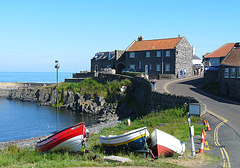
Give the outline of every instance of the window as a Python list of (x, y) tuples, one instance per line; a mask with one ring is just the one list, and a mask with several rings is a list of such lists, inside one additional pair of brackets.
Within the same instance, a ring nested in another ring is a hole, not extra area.
[(224, 78), (229, 78), (229, 68), (225, 68), (224, 73)]
[(168, 51), (170, 50), (166, 51), (166, 57), (170, 57), (170, 51)]
[(237, 78), (240, 78), (240, 68), (238, 68), (237, 71)]
[(165, 67), (165, 71), (170, 71), (170, 64), (166, 64)]
[(98, 71), (98, 65), (95, 65), (95, 71)]
[(135, 58), (135, 52), (130, 52), (130, 58)]
[(149, 70), (151, 70), (152, 69), (152, 65), (149, 65)]
[(111, 60), (111, 53), (109, 53), (108, 58), (108, 60)]
[(130, 65), (130, 69), (134, 69), (135, 71), (135, 65)]
[(231, 73), (230, 74), (231, 78), (235, 78), (236, 75), (235, 68), (231, 68), (231, 72), (230, 70)]
[(150, 57), (150, 52), (146, 52), (146, 57)]
[(157, 57), (161, 57), (161, 51), (157, 51)]
[(156, 65), (156, 71), (161, 71), (161, 65)]
[(98, 59), (98, 57), (95, 57), (95, 61), (99, 60)]
[(139, 69), (141, 69), (141, 61), (139, 61)]

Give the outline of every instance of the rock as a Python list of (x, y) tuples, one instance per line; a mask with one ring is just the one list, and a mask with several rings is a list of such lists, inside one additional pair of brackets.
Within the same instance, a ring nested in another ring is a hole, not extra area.
[(132, 162), (132, 160), (128, 158), (121, 157), (117, 156), (107, 156), (106, 158), (106, 155), (103, 159), (106, 161), (113, 162), (123, 163), (128, 162)]

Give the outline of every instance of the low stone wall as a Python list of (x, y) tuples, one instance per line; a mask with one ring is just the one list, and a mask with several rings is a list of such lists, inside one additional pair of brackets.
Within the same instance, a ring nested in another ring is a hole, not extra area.
[(187, 96), (179, 96), (172, 94), (159, 93), (154, 91), (154, 86), (150, 82), (150, 81), (144, 78), (138, 77), (133, 78), (131, 77), (119, 75), (115, 75), (111, 74), (112, 75), (105, 74), (103, 78), (107, 81), (115, 80), (121, 78), (121, 76), (125, 78), (129, 78), (132, 82), (133, 84), (133, 88), (132, 90), (134, 94), (134, 99), (141, 109), (143, 109), (148, 113), (153, 111), (154, 110), (159, 110), (176, 107), (177, 106), (183, 106), (184, 104), (195, 103), (199, 103), (201, 102), (197, 99), (193, 97)]
[(11, 92), (11, 90), (14, 90), (22, 88), (32, 88), (46, 86), (50, 84), (38, 83), (26, 83), (10, 82), (1, 82), (0, 85), (0, 97), (8, 97)]

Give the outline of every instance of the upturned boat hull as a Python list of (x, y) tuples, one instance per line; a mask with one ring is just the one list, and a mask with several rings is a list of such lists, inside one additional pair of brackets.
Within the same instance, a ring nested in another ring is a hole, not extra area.
[(174, 153), (181, 155), (184, 153), (185, 149), (185, 143), (182, 142), (176, 138), (171, 135), (164, 132), (160, 130), (156, 129), (152, 132), (151, 137), (151, 147), (152, 151), (156, 158), (157, 158), (161, 157), (161, 153), (162, 154), (167, 157), (169, 156), (173, 156)]
[(100, 142), (109, 149), (118, 147), (118, 148), (122, 147), (126, 147), (131, 150), (143, 150), (145, 147), (147, 140), (149, 136), (149, 132), (147, 129), (147, 127), (143, 127), (120, 135), (111, 136), (111, 135), (107, 137), (103, 136), (100, 136)]
[(36, 146), (35, 144), (35, 149), (38, 151), (42, 152), (55, 151), (61, 151), (76, 152), (80, 150), (84, 139), (85, 139), (88, 131), (86, 128), (84, 123), (80, 123), (65, 129), (41, 141), (37, 142)]

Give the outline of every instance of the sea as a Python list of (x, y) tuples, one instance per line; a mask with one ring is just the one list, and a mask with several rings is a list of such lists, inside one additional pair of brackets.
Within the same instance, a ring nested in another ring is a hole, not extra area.
[[(56, 108), (49, 106), (41, 106), (35, 103), (31, 102), (26, 102), (13, 100), (9, 100), (3, 97), (0, 97), (0, 142), (15, 140), (25, 139), (47, 135), (51, 134), (57, 130), (57, 121)], [(15, 82), (38, 83), (56, 83), (56, 72), (0, 72), (0, 82)], [(90, 116), (84, 115), (67, 110), (59, 110), (59, 122), (58, 126), (59, 130), (61, 130), (69, 127), (80, 122), (85, 122), (87, 126), (91, 125), (96, 123), (97, 116)], [(59, 82), (63, 82), (67, 78), (71, 78), (73, 73), (67, 72), (59, 72)]]

